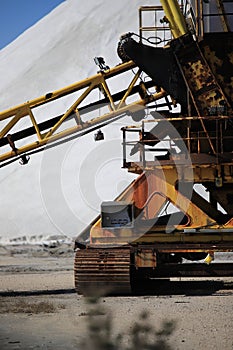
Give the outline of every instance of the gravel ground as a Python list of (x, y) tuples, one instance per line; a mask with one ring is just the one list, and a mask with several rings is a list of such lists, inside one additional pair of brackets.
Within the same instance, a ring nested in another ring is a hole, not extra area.
[[(98, 338), (95, 332), (98, 327), (112, 342), (120, 333), (122, 337), (121, 344), (117, 349), (136, 349), (136, 345), (131, 344), (131, 334), (135, 334), (135, 323), (150, 325), (155, 330), (167, 329), (167, 333), (157, 334), (157, 339), (163, 342), (161, 349), (166, 349), (183, 350), (201, 349), (228, 350), (233, 350), (233, 334), (232, 330), (233, 320), (232, 312), (233, 308), (233, 278), (205, 280), (197, 282), (192, 279), (180, 280), (176, 279), (169, 283), (164, 282), (160, 292), (152, 292), (148, 295), (101, 298), (97, 304), (90, 304), (90, 300), (82, 296), (78, 296), (73, 289), (73, 253), (69, 250), (63, 250), (62, 254), (35, 249), (24, 252), (7, 247), (0, 249), (0, 274), (1, 278), (0, 293), (0, 349), (88, 349), (97, 350), (98, 346)], [(90, 331), (90, 327), (95, 321), (95, 328)], [(163, 322), (167, 322), (166, 328)]]

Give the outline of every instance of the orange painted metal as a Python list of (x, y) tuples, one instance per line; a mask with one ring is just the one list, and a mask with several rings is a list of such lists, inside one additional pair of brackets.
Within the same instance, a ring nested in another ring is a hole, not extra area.
[(154, 250), (155, 249), (144, 249), (142, 250), (138, 249), (135, 254), (135, 266), (136, 268), (147, 267), (152, 268), (156, 268), (157, 264), (156, 254)]

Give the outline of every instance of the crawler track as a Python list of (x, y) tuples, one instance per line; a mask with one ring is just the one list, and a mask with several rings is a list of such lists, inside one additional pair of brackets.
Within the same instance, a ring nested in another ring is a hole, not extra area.
[(162, 278), (169, 279), (173, 277), (192, 278), (197, 278), (233, 277), (233, 265), (232, 261), (213, 263), (209, 265), (202, 263), (171, 263), (159, 265), (154, 269), (150, 268), (135, 268), (134, 254), (132, 248), (124, 246), (116, 248), (106, 247), (89, 247), (86, 249), (77, 250), (74, 263), (75, 287), (78, 294), (99, 296), (108, 295), (129, 295), (143, 291), (143, 293), (151, 292), (152, 287), (157, 289), (157, 293), (162, 290), (159, 287)]
[(76, 252), (74, 268), (75, 280), (75, 287), (78, 294), (96, 294), (97, 290), (101, 295), (107, 294), (128, 294), (131, 292), (130, 277), (130, 248), (107, 248), (102, 249), (98, 248), (89, 248), (84, 250), (79, 250)]

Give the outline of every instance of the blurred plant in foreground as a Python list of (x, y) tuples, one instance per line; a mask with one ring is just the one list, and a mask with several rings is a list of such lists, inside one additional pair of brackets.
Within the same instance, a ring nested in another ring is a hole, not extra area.
[(114, 335), (114, 320), (112, 315), (107, 309), (100, 305), (100, 298), (88, 298), (87, 301), (89, 307), (89, 311), (86, 315), (88, 316), (87, 328), (87, 335), (81, 345), (81, 350), (161, 350), (172, 350), (171, 346), (168, 343), (168, 339), (175, 329), (175, 321), (164, 321), (159, 329), (155, 328), (150, 319), (150, 314), (146, 311), (142, 311), (137, 318), (131, 327), (118, 335)]

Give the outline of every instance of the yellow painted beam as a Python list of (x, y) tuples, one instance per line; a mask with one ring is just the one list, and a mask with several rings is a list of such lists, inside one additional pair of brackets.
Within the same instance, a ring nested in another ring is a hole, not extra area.
[(162, 6), (166, 17), (169, 22), (171, 31), (174, 38), (177, 38), (187, 33), (188, 31), (184, 17), (181, 11), (177, 0), (160, 0)]
[(101, 83), (102, 79), (102, 75), (106, 79), (113, 77), (117, 75), (125, 72), (135, 67), (134, 61), (128, 61), (130, 62), (123, 63), (114, 67), (103, 73), (99, 73), (95, 75), (77, 82), (61, 89), (50, 92), (44, 95), (16, 106), (4, 111), (0, 112), (0, 120), (4, 120), (12, 116), (16, 115), (20, 111), (21, 113), (24, 107), (24, 115), (27, 115), (27, 108), (34, 108), (42, 105), (48, 102), (55, 100), (87, 87), (95, 81)]
[[(25, 144), (20, 147), (17, 147), (17, 155), (32, 151), (46, 145), (48, 143), (54, 142), (81, 131), (81, 130), (85, 130), (101, 123), (109, 121), (119, 115), (128, 112), (132, 113), (137, 111), (141, 109), (145, 106), (146, 100), (140, 99), (136, 101), (118, 108), (105, 114), (92, 119), (89, 121), (76, 126), (67, 128), (60, 132), (55, 133), (60, 125), (66, 120), (67, 115), (65, 113), (53, 128), (46, 135), (42, 137), (37, 133), (38, 139), (34, 142)], [(0, 162), (5, 161), (11, 158), (16, 156), (15, 152), (10, 151), (4, 153), (0, 155)], [(164, 92), (161, 92), (150, 95), (150, 102), (155, 101), (163, 97), (165, 94)]]

